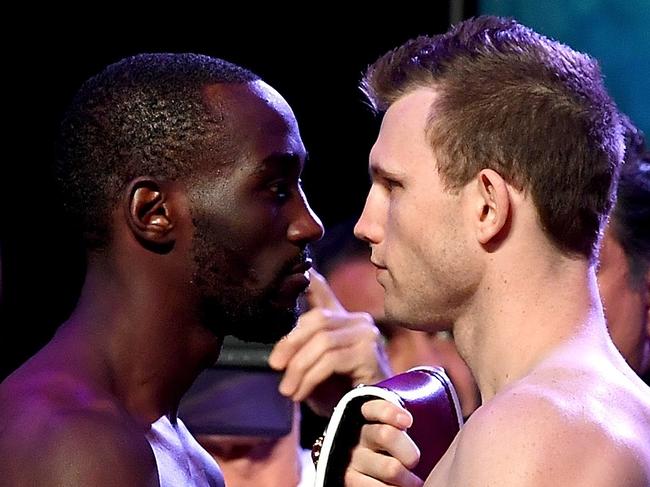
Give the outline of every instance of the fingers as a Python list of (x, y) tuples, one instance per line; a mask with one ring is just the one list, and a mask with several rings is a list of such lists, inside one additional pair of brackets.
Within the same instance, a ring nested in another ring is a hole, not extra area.
[(337, 360), (348, 361), (352, 358), (350, 352), (346, 347), (354, 345), (353, 341), (355, 336), (354, 330), (342, 328), (315, 336), (308, 347), (304, 347), (297, 352), (288, 365), (280, 385), (280, 393), (289, 396), (295, 401), (301, 401), (321, 382), (325, 380), (334, 373), (346, 371), (338, 367)]
[(353, 450), (350, 464), (345, 475), (345, 485), (355, 487), (388, 485), (410, 487), (419, 487), (423, 485), (423, 481), (409, 470), (418, 464), (420, 454), (417, 447), (404, 430), (413, 422), (410, 414), (402, 408), (387, 401), (377, 400), (365, 403), (362, 408), (363, 415), (369, 421), (380, 421), (379, 423), (367, 424), (362, 427), (359, 445)]
[[(286, 336), (275, 345), (269, 359), (270, 366), (276, 370), (282, 370), (301, 352), (315, 344), (323, 345), (323, 340), (328, 340), (327, 334), (336, 334), (339, 329), (347, 328), (354, 329), (358, 335), (358, 339), (373, 344), (380, 342), (380, 335), (370, 314), (357, 312), (351, 313), (342, 309), (336, 312), (323, 308), (315, 308), (303, 314), (299, 319), (297, 326)], [(333, 348), (336, 343), (333, 337), (329, 348)]]
[[(280, 391), (284, 394), (291, 396), (294, 401), (302, 401), (309, 397), (317, 386), (323, 383), (334, 375), (344, 376), (350, 379), (360, 368), (365, 366), (363, 360), (359, 361), (359, 354), (355, 353), (355, 349), (342, 349), (324, 352), (313, 365), (298, 369), (288, 370), (280, 385)], [(336, 393), (338, 399), (357, 381), (351, 380), (343, 390)]]
[(347, 322), (340, 319), (333, 311), (323, 308), (314, 308), (302, 315), (299, 319), (296, 327), (286, 336), (275, 345), (269, 359), (269, 363), (271, 367), (277, 370), (282, 370), (286, 368), (290, 360), (292, 360), (296, 353), (300, 350), (318, 333), (322, 330), (338, 328), (347, 324)]
[(326, 280), (322, 275), (312, 268), (309, 270), (310, 278), (310, 285), (306, 291), (305, 295), (309, 304), (312, 308), (320, 307), (335, 310), (342, 309), (342, 306)]
[[(285, 372), (280, 385), (280, 392), (297, 401), (306, 399), (316, 387), (334, 375), (346, 376), (353, 386), (361, 383), (372, 384), (388, 376), (390, 372), (380, 341), (380, 336), (370, 317), (359, 313), (347, 313), (343, 316), (330, 317), (330, 323), (324, 324), (322, 310), (313, 310), (304, 316), (295, 331), (296, 336), (288, 338), (286, 347), (295, 347), (295, 351), (285, 365)], [(278, 344), (271, 357), (271, 363), (278, 364), (274, 361), (281, 352)], [(347, 392), (348, 387), (341, 394)]]
[(371, 316), (366, 313), (350, 313), (342, 307), (332, 292), (324, 278), (314, 271), (312, 275), (310, 304), (314, 307), (301, 316), (296, 327), (286, 337), (276, 344), (269, 358), (269, 365), (276, 370), (285, 370), (280, 385), (280, 392), (296, 401), (308, 400), (313, 410), (328, 414), (339, 399), (353, 386), (361, 383), (373, 384), (392, 375), (384, 349), (380, 334)]
[(362, 473), (352, 469), (348, 469), (345, 473), (344, 480), (344, 487), (384, 487), (388, 485), (380, 481), (370, 477)]
[(294, 330), (276, 344), (269, 358), (269, 365), (276, 370), (284, 370), (296, 352), (302, 348), (311, 338), (314, 334), (329, 326), (344, 326), (347, 322), (347, 316), (352, 314), (347, 312), (339, 302), (323, 276), (310, 268), (310, 285), (305, 294), (312, 309), (303, 314)]
[(353, 385), (362, 381), (373, 383), (383, 378), (377, 371), (376, 344), (378, 339), (376, 329), (366, 321), (350, 318), (344, 322), (337, 322), (325, 331), (311, 335), (308, 345), (302, 347), (296, 352), (287, 365), (280, 389), (283, 394), (294, 395), (294, 400), (302, 400), (321, 382), (334, 374), (344, 375), (350, 378)]
[(419, 487), (423, 486), (423, 481), (395, 458), (363, 447), (357, 447), (353, 452), (350, 464), (344, 475), (344, 482), (346, 487), (382, 486)]
[(405, 431), (387, 424), (376, 423), (372, 424), (367, 424), (363, 426), (359, 445), (361, 446), (360, 452), (366, 452), (382, 453), (381, 457), (376, 457), (374, 468), (378, 472), (386, 471), (383, 475), (393, 478), (396, 473), (401, 471), (403, 466), (407, 470), (415, 467), (419, 461), (420, 454), (419, 450), (413, 441)]
[(382, 400), (374, 400), (364, 403), (361, 408), (361, 412), (368, 423), (380, 423), (394, 427), (400, 430), (405, 430), (411, 426), (413, 420), (411, 414), (405, 409), (388, 401)]

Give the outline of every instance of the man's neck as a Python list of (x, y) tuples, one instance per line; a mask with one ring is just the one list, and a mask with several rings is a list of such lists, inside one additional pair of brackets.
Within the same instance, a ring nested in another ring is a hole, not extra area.
[(97, 384), (116, 396), (132, 415), (145, 423), (151, 423), (164, 414), (174, 416), (178, 401), (202, 369), (216, 359), (220, 341), (191, 317), (189, 310), (165, 298), (165, 290), (147, 283), (106, 278), (105, 270), (97, 272), (90, 266), (77, 308), (58, 333), (59, 340), (77, 343), (87, 349), (85, 357), (96, 372)]
[(541, 257), (524, 268), (514, 259), (494, 266), (495, 271), (486, 273), (487, 278), (468, 312), (463, 315), (454, 325), (454, 336), (460, 353), (471, 368), (478, 383), (484, 403), (508, 384), (523, 377), (564, 344), (571, 341), (599, 339), (606, 337), (605, 325), (594, 271), (585, 260), (556, 256), (555, 261), (545, 261)]

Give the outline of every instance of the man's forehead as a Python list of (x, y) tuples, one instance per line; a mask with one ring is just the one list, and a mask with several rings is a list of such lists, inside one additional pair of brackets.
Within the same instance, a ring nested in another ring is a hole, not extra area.
[(219, 112), (224, 112), (231, 115), (238, 114), (256, 116), (265, 112), (278, 114), (284, 118), (295, 119), (293, 112), (288, 104), (280, 94), (272, 87), (261, 80), (245, 83), (218, 83), (207, 85), (203, 88), (204, 100), (209, 109)]
[(204, 87), (204, 96), (208, 110), (212, 110), (214, 116), (223, 121), (230, 131), (230, 135), (241, 143), (250, 138), (261, 139), (275, 138), (279, 140), (283, 138), (300, 139), (298, 125), (291, 108), (278, 92), (261, 80), (249, 83), (237, 84), (215, 84)]
[(220, 83), (205, 86), (203, 90), (205, 102), (209, 110), (213, 110), (213, 115), (221, 120), (228, 133), (228, 138), (241, 154), (253, 156), (250, 160), (260, 161), (267, 158), (288, 162), (294, 155), (302, 162), (305, 158), (305, 150), (293, 112), (282, 96), (274, 89), (263, 81), (259, 80), (251, 83), (231, 84)]
[(408, 153), (409, 151), (418, 147), (429, 146), (426, 137), (426, 131), (431, 113), (431, 108), (438, 95), (432, 88), (418, 88), (403, 96), (390, 106), (384, 115), (378, 137), (370, 152), (370, 172), (391, 172), (390, 163), (392, 156), (396, 151)]
[(381, 125), (379, 137), (386, 137), (390, 136), (402, 138), (406, 136), (418, 136), (426, 126), (431, 114), (432, 106), (439, 96), (437, 92), (431, 88), (417, 88), (403, 96), (396, 101), (389, 107), (384, 116)]

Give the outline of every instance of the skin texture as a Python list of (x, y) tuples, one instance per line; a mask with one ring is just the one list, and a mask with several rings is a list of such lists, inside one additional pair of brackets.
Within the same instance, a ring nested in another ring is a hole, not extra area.
[[(638, 374), (642, 375), (650, 369), (650, 274), (646, 276), (645, 285), (634, 285), (630, 277), (629, 262), (621, 246), (608, 225), (601, 247), (597, 279), (607, 324), (612, 340), (625, 359)], [(456, 388), (466, 419), (480, 404), (480, 396), (471, 372), (458, 353), (453, 339), (446, 332), (430, 333), (407, 329), (395, 324), (386, 324), (390, 329), (391, 335), (386, 344), (386, 349), (393, 372), (398, 373), (419, 365), (441, 365), (447, 370)], [(376, 279), (376, 268), (362, 256), (340, 261), (329, 273), (328, 280), (332, 289), (344, 307), (351, 311), (364, 311), (370, 313), (375, 320), (384, 320), (384, 290)]]
[(417, 366), (427, 365), (444, 367), (451, 379), (459, 398), (463, 414), (466, 418), (479, 406), (480, 396), (474, 380), (468, 367), (459, 355), (452, 338), (445, 332), (431, 333), (403, 328), (399, 324), (386, 322), (384, 310), (384, 291), (377, 281), (375, 267), (366, 258), (355, 258), (343, 260), (330, 271), (328, 278), (331, 287), (343, 306), (350, 311), (364, 311), (370, 313), (376, 321), (384, 321), (384, 326), (390, 329), (390, 336), (385, 345), (391, 367), (396, 374)]
[[(197, 229), (193, 244), (194, 272), (192, 278), (203, 295), (201, 306), (207, 322), (218, 321), (221, 333), (227, 332), (243, 339), (274, 342), (293, 329), (296, 317), (296, 294), (305, 288), (307, 281), (299, 277), (305, 272), (304, 233), (312, 240), (322, 235), (322, 228), (313, 213), (305, 215), (305, 198), (298, 180), (307, 154), (290, 108), (277, 93), (254, 89), (252, 98), (248, 89), (234, 88), (228, 85), (216, 85), (206, 89), (206, 100), (218, 100), (221, 109), (230, 113), (231, 141), (241, 152), (236, 169), (228, 171), (227, 178), (220, 177), (220, 169), (214, 170), (214, 163), (206, 168), (205, 177), (198, 176), (199, 182), (192, 185), (189, 196), (192, 206), (192, 217)], [(287, 245), (287, 241), (295, 241), (295, 245)], [(267, 324), (262, 328), (258, 325), (261, 321)]]
[[(425, 482), (429, 486), (497, 485), (501, 486), (594, 485), (646, 486), (650, 480), (650, 450), (645, 439), (650, 436), (650, 391), (627, 365), (607, 333), (593, 266), (584, 258), (564, 254), (550, 242), (540, 226), (535, 205), (525, 191), (512, 187), (494, 170), (484, 169), (457, 192), (444, 191), (424, 129), (436, 93), (435, 89), (413, 89), (388, 108), (369, 161), (373, 183), (355, 233), (370, 243), (379, 281), (386, 291), (386, 315), (419, 330), (433, 331), (453, 329), (457, 347), (476, 377), (483, 401)], [(379, 400), (363, 406), (365, 418), (381, 423), (365, 426), (346, 475), (346, 485), (423, 485), (407, 469), (419, 458), (405, 431), (411, 421), (405, 411)]]
[[(105, 250), (90, 255), (86, 279), (76, 309), (46, 346), (2, 383), (0, 390), (0, 469), (8, 485), (95, 486), (224, 485), (217, 463), (193, 440), (175, 413), (179, 399), (201, 370), (215, 361), (224, 335), (234, 326), (227, 318), (244, 309), (253, 317), (277, 313), (288, 317), (280, 330), (261, 330), (259, 323), (244, 332), (249, 336), (276, 337), (290, 326), (289, 310), (308, 282), (300, 257), (308, 243), (321, 237), (323, 228), (309, 207), (298, 182), (306, 155), (292, 111), (279, 94), (264, 82), (205, 86), (206, 110), (213, 104), (224, 104), (236, 127), (247, 126), (237, 141), (245, 149), (226, 175), (223, 164), (205, 153), (191, 178), (173, 181), (158, 180), (144, 174), (128, 183), (111, 216), (111, 241)], [(260, 308), (258, 296), (271, 296), (271, 306)], [(240, 240), (240, 246), (227, 245), (227, 238)], [(216, 228), (221, 228), (220, 239), (211, 240)], [(269, 173), (269, 157), (273, 159), (274, 170)], [(248, 326), (250, 320), (244, 319), (236, 326)], [(240, 279), (242, 291), (231, 284)], [(235, 253), (237, 260), (226, 259)]]
[[(375, 279), (376, 269), (365, 259), (358, 258), (344, 261), (329, 272), (329, 283), (339, 302), (331, 299), (331, 293), (322, 279), (313, 279), (307, 297), (312, 310), (305, 315), (299, 323), (306, 322), (311, 329), (309, 337), (293, 352), (296, 356), (311, 357), (301, 364), (296, 360), (282, 387), (284, 394), (304, 399), (305, 390), (312, 407), (326, 414), (331, 410), (332, 398), (339, 397), (346, 389), (341, 381), (331, 379), (337, 364), (352, 364), (344, 375), (349, 375), (352, 384), (375, 382), (384, 376), (376, 370), (368, 369), (363, 360), (350, 361), (350, 356), (364, 358), (368, 364), (381, 363), (380, 347), (373, 333), (368, 333), (368, 319), (363, 314), (342, 312), (341, 306), (352, 312), (368, 312), (376, 319), (384, 320), (384, 291)], [(277, 440), (257, 438), (225, 437), (214, 435), (204, 435), (198, 439), (219, 462), (228, 485), (247, 485), (253, 481), (258, 485), (274, 485), (279, 475), (290, 485), (297, 485), (301, 474), (297, 454), (299, 449), (297, 431), (295, 427), (290, 434)], [(465, 417), (469, 416), (479, 404), (478, 392), (470, 371), (458, 353), (453, 342), (444, 334), (395, 328), (386, 348), (393, 371), (399, 372), (420, 364), (444, 365), (457, 387)], [(337, 327), (347, 327), (350, 338), (346, 346), (337, 346)], [(599, 282), (602, 289), (610, 274), (606, 272), (610, 260), (601, 254), (602, 260)], [(284, 341), (278, 345), (273, 362), (288, 352)], [(331, 376), (318, 386), (312, 378)], [(350, 355), (350, 345), (357, 343), (357, 353)], [(616, 270), (623, 263), (611, 260)], [(611, 287), (616, 291), (623, 281), (619, 281)], [(608, 322), (610, 328), (616, 323), (610, 318)], [(607, 308), (609, 317), (614, 306)], [(614, 341), (618, 345), (617, 335), (613, 334)]]

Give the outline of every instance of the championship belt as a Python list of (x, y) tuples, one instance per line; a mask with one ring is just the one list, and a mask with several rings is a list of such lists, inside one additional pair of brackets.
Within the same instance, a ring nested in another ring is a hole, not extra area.
[(376, 399), (384, 399), (407, 409), (413, 417), (413, 422), (407, 432), (420, 450), (420, 461), (412, 471), (422, 479), (426, 479), (433, 468), (445, 452), (463, 424), (463, 420), (456, 391), (444, 370), (440, 367), (417, 367), (370, 386), (360, 385), (344, 395), (335, 408), (324, 434), (316, 443), (312, 452), (312, 456), (316, 465), (316, 476), (315, 487), (342, 487), (344, 474), (349, 464), (352, 451), (359, 441), (361, 428), (366, 422), (361, 412), (361, 407), (365, 402)]

